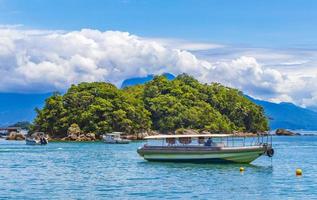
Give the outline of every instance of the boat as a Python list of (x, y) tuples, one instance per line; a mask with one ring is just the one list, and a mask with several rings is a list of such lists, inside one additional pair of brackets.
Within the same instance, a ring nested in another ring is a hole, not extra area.
[(40, 139), (30, 138), (26, 138), (25, 140), (27, 145), (44, 145), (48, 144), (48, 140), (46, 138)]
[(25, 141), (27, 145), (40, 145), (40, 140), (39, 140), (32, 138), (26, 138)]
[(40, 132), (35, 134), (39, 135), (35, 137), (26, 137), (25, 140), (26, 144), (29, 145), (44, 145), (48, 144), (48, 140), (45, 136), (44, 133)]
[(108, 133), (103, 135), (103, 140), (105, 143), (112, 144), (126, 144), (130, 143), (130, 140), (124, 139), (121, 138), (121, 134), (123, 133), (120, 132), (111, 132), (113, 133)]
[[(255, 137), (239, 137), (229, 134), (199, 134), (195, 135), (158, 135), (145, 137), (147, 143), (137, 149), (137, 153), (147, 161), (174, 162), (184, 162), (217, 163), (250, 163), (262, 155), (266, 155), (270, 157), (274, 156), (274, 150), (272, 147), (272, 136), (260, 134)], [(154, 144), (148, 144), (151, 140)]]

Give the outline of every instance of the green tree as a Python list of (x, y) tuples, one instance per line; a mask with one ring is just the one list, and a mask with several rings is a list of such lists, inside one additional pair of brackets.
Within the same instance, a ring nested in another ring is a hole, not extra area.
[(223, 86), (219, 83), (203, 84), (187, 74), (181, 74), (172, 81), (167, 80), (164, 76), (155, 76), (153, 80), (143, 85), (132, 86), (120, 90), (110, 83), (99, 82), (87, 83), (81, 83), (77, 85), (72, 85), (64, 95), (54, 94), (46, 100), (45, 105), (42, 109), (37, 109), (37, 116), (31, 129), (46, 132), (55, 137), (61, 137), (66, 135), (68, 127), (72, 124), (77, 124), (83, 132), (90, 132), (98, 134), (114, 131), (121, 131), (132, 134), (145, 131), (151, 129), (167, 132), (189, 128), (199, 130), (206, 130), (214, 132), (229, 132), (235, 130), (256, 132), (268, 130), (268, 123), (262, 107), (258, 106), (250, 101), (238, 90)]
[(45, 105), (43, 109), (36, 109), (37, 115), (37, 116), (34, 121), (34, 125), (31, 128), (31, 132), (37, 131), (41, 131), (46, 133), (53, 137), (65, 137), (67, 134), (67, 129), (69, 126), (67, 115), (67, 111), (64, 107), (63, 104), (63, 100), (62, 96), (58, 93), (55, 93), (45, 101)]

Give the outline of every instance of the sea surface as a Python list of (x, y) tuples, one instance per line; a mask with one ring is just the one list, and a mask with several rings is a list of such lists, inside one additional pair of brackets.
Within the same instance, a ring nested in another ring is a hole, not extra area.
[[(274, 136), (273, 141), (276, 155), (272, 159), (265, 156), (261, 157), (249, 165), (241, 164), (203, 164), (155, 163), (144, 161), (136, 152), (137, 147), (141, 146), (143, 142), (133, 142), (127, 145), (114, 145), (101, 143), (65, 143), (59, 142), (51, 143), (46, 146), (27, 146), (24, 142), (0, 140), (0, 199), (317, 199), (317, 136), (296, 136), (292, 137)], [(295, 176), (295, 169), (300, 167), (304, 173), (301, 177)], [(246, 170), (242, 173), (238, 172), (241, 166)]]

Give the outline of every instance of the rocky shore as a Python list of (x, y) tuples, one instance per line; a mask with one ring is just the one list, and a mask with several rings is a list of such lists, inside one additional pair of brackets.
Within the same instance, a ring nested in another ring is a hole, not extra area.
[[(97, 139), (96, 134), (92, 133), (85, 133), (82, 131), (81, 130), (77, 124), (72, 124), (68, 129), (66, 137), (62, 138), (59, 139), (60, 141), (76, 141), (80, 142), (85, 141), (94, 141), (99, 140), (102, 138), (98, 138)], [(51, 138), (54, 140), (59, 140), (57, 139), (59, 138)]]
[[(257, 133), (245, 132), (234, 131), (232, 134), (234, 135), (232, 136), (239, 137), (252, 137), (257, 136)], [(269, 133), (264, 133), (266, 132), (262, 133), (260, 134), (262, 135), (266, 135)]]
[(93, 141), (100, 140), (100, 138), (97, 138), (95, 134), (93, 133), (82, 133), (78, 134), (71, 134), (66, 137), (59, 139), (62, 141), (79, 141), (77, 142), (86, 141)]
[(124, 139), (133, 140), (143, 140), (145, 137), (150, 136), (157, 135), (161, 134), (157, 131), (147, 131), (143, 132), (135, 134), (122, 134), (122, 136), (120, 136)]
[(10, 133), (6, 138), (6, 140), (25, 140), (25, 136), (21, 133), (17, 132), (10, 132)]
[[(208, 134), (216, 134), (218, 133), (213, 133), (206, 131), (199, 132), (199, 131), (191, 129), (178, 129), (178, 130), (171, 132), (173, 131), (167, 132), (162, 132), (150, 130), (151, 131), (146, 131), (134, 134), (128, 134), (122, 133), (121, 137), (122, 139), (135, 140), (143, 140), (145, 137), (150, 136), (164, 134), (178, 134), (187, 135)], [(98, 141), (102, 140), (102, 136), (94, 134), (95, 133), (83, 133), (76, 124), (73, 124), (68, 130), (67, 135), (66, 137), (60, 138), (50, 138), (50, 140), (55, 141), (72, 141), (76, 142), (91, 141)], [(244, 132), (235, 131), (231, 133), (228, 134), (233, 134), (233, 136), (240, 137), (252, 137), (257, 135), (256, 133)], [(261, 133), (264, 134), (268, 134), (266, 133)]]
[[(186, 135), (207, 134), (219, 134), (221, 133), (216, 133), (205, 131), (199, 132), (195, 130), (189, 129), (180, 129), (182, 130), (177, 130), (173, 132), (172, 131), (168, 132), (164, 132), (154, 131), (152, 130), (134, 134), (128, 134), (122, 133), (121, 137), (122, 139), (135, 140), (143, 140), (145, 137), (150, 136), (164, 134), (181, 134)], [(80, 131), (79, 132), (77, 128), (72, 131), (68, 131), (68, 133), (66, 137), (62, 138), (50, 138), (50, 140), (57, 141), (72, 141), (76, 142), (89, 141), (98, 141), (102, 140), (102, 136), (94, 134), (95, 133), (84, 133)], [(230, 133), (227, 134), (232, 134), (233, 137), (254, 137), (258, 135), (258, 134), (265, 135), (270, 134), (267, 132), (256, 133), (248, 132), (234, 131)], [(277, 129), (273, 135), (280, 136), (299, 136), (302, 134), (292, 132), (292, 131), (287, 130), (283, 129)]]
[(299, 133), (295, 133), (291, 131), (284, 129), (277, 129), (275, 132), (276, 135), (279, 136), (292, 136), (301, 135)]
[[(59, 137), (61, 138), (47, 136), (50, 141), (72, 141), (76, 142), (93, 141), (98, 141), (102, 140), (102, 136), (94, 133), (86, 133), (81, 130), (77, 124), (72, 124), (68, 129), (66, 137)], [(135, 140), (143, 140), (145, 137), (150, 136), (162, 134), (181, 134), (185, 135), (208, 134), (216, 134), (218, 133), (205, 131), (200, 132), (196, 130), (190, 129), (182, 129), (182, 128), (174, 131), (166, 132), (152, 131), (154, 130), (146, 131), (134, 134), (128, 134), (122, 133), (122, 139)], [(238, 131), (234, 131), (227, 134), (231, 134), (235, 137), (252, 137), (257, 136), (257, 133), (245, 132)], [(302, 135), (297, 133), (284, 129), (278, 129), (275, 131), (275, 135), (280, 136), (291, 136)], [(25, 136), (21, 133), (17, 132), (12, 132), (5, 138), (8, 140), (25, 140)], [(262, 135), (268, 134), (267, 132), (263, 132)], [(35, 132), (31, 137), (36, 137)]]

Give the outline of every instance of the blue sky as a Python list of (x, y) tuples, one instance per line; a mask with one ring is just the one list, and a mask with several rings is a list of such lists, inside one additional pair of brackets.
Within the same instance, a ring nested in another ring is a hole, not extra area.
[(317, 11), (317, 1), (309, 0), (267, 0), (263, 1), (245, 0), (173, 0), (169, 1), (157, 0), (111, 0), (105, 1), (93, 0), (0, 0), (0, 24), (22, 24), (28, 27), (46, 29), (52, 29), (75, 30), (83, 28), (89, 28), (103, 30), (112, 30), (127, 31), (140, 36), (149, 37), (160, 37), (179, 38), (200, 41), (206, 41), (220, 43), (271, 47), (308, 46), (317, 44)]
[(88, 0), (0, 0), (0, 72), (3, 76), (0, 80), (0, 92), (17, 92), (21, 93), (48, 92), (67, 89), (70, 85), (85, 81), (110, 81), (119, 87), (124, 79), (151, 74), (158, 74), (166, 72), (177, 74), (188, 73), (203, 82), (219, 82), (228, 86), (238, 88), (247, 94), (256, 98), (277, 102), (286, 101), (305, 107), (317, 108), (317, 1), (309, 0), (171, 0)]

